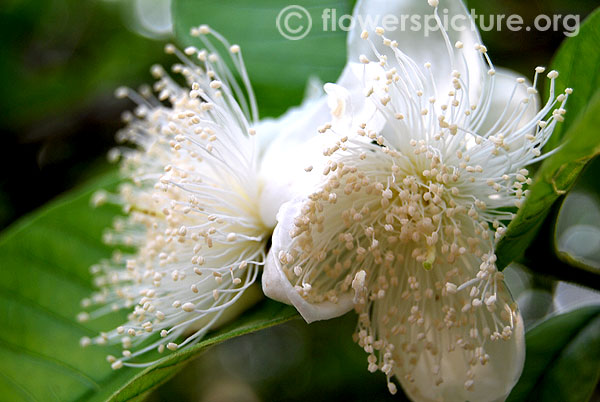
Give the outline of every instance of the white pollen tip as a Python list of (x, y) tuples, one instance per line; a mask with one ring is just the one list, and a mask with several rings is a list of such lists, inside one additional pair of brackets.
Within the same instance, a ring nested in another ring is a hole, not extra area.
[(89, 314), (84, 312), (77, 314), (77, 320), (80, 322), (85, 322), (89, 320)]
[(171, 342), (167, 344), (167, 348), (170, 350), (174, 351), (177, 350), (178, 346), (176, 343)]
[(446, 291), (450, 294), (456, 294), (458, 290), (458, 287), (454, 283), (448, 282), (446, 284)]
[(164, 50), (166, 54), (174, 54), (176, 49), (174, 45), (172, 44), (166, 44)]
[(115, 91), (115, 97), (121, 99), (126, 98), (128, 95), (128, 91), (129, 91), (127, 87), (118, 87)]
[(363, 269), (355, 274), (355, 276), (352, 282), (352, 288), (357, 291), (363, 289), (365, 285), (366, 273)]
[(233, 45), (229, 48), (231, 49), (229, 49), (232, 54), (236, 54), (240, 52), (241, 50), (240, 46), (236, 44)]
[(111, 367), (113, 370), (117, 370), (123, 367), (123, 362), (120, 360), (118, 360), (111, 364)]
[(464, 386), (466, 390), (471, 391), (473, 391), (474, 387), (474, 381), (470, 379), (466, 381), (465, 382)]
[(203, 24), (198, 27), (198, 32), (201, 34), (209, 34), (210, 32), (210, 27), (207, 25)]
[(438, 7), (439, 3), (439, 0), (428, 0), (428, 4), (432, 7)]
[(194, 304), (189, 302), (182, 305), (182, 309), (186, 312), (193, 312), (195, 308)]
[[(94, 207), (98, 207), (106, 203), (106, 202), (108, 198), (108, 194), (104, 191), (97, 191), (92, 197), (91, 203)], [(87, 306), (82, 306), (85, 307)]]
[(365, 30), (363, 30), (361, 34), (361, 38), (366, 40), (367, 38), (368, 40), (369, 35), (367, 31)]

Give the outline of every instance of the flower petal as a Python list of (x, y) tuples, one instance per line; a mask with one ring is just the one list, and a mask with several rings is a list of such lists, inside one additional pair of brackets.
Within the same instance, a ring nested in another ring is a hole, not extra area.
[(401, 288), (374, 302), (371, 323), (376, 329), (374, 338), (386, 345), (393, 345), (393, 373), (413, 401), (491, 401), (504, 400), (518, 380), (523, 368), (525, 351), (523, 319), (501, 279), (501, 273), (490, 274), (491, 281), (483, 280), (458, 290), (451, 291), (447, 288), (431, 285), (445, 282), (449, 277), (460, 282), (468, 278), (480, 277), (482, 273), (491, 271), (484, 269), (476, 276), (481, 259), (473, 255), (465, 255), (452, 265), (436, 264), (430, 272), (405, 263), (405, 271), (412, 273), (414, 279), (409, 288)]
[(327, 107), (322, 103), (325, 96), (323, 89), (323, 83), (316, 77), (309, 77), (302, 104), (298, 106), (289, 108), (283, 115), (276, 118), (265, 118), (260, 120), (254, 127), (257, 133), (259, 148), (259, 155), (264, 156), (270, 148), (282, 147), (288, 140), (301, 141), (309, 135), (307, 126), (312, 126), (316, 127), (316, 123), (302, 117), (308, 114), (312, 115), (313, 120), (319, 116), (321, 121), (329, 118)]
[(353, 115), (353, 111), (351, 98), (351, 94), (347, 89), (340, 85), (329, 83), (324, 85), (324, 89), (327, 94), (327, 102), (330, 109), (333, 120), (332, 123), (337, 126), (338, 124), (343, 129), (349, 129), (351, 126)]
[(339, 136), (347, 135), (350, 129), (357, 129), (359, 123), (369, 123), (370, 127), (377, 130), (383, 127), (384, 120), (370, 101), (366, 100), (359, 77), (363, 74), (363, 67), (356, 63), (348, 63), (342, 73), (337, 84), (326, 84), (327, 96), (307, 98), (301, 106), (291, 109), (278, 119), (266, 119), (256, 127), (261, 143), (260, 151), (263, 155), (260, 172), (262, 180), (261, 205), (261, 216), (267, 226), (275, 226), (277, 212), (282, 204), (292, 199), (309, 193), (315, 182), (315, 175), (306, 174), (305, 170), (309, 167), (319, 172), (323, 170), (325, 161), (321, 152), (323, 148), (332, 144), (333, 138), (319, 135), (319, 128), (330, 122), (334, 125), (333, 130), (339, 132)]
[[(371, 35), (376, 25), (386, 25), (384, 19), (394, 15), (399, 23), (390, 24), (389, 30), (385, 31), (384, 36), (391, 41), (396, 41), (398, 50), (413, 60), (420, 68), (427, 62), (432, 63), (432, 70), (439, 98), (445, 96), (451, 87), (451, 75), (453, 70), (459, 71), (468, 83), (472, 97), (477, 96), (480, 89), (481, 77), (486, 70), (484, 62), (479, 51), (474, 46), (481, 43), (479, 33), (466, 8), (461, 0), (440, 0), (439, 9), (452, 18), (446, 18), (453, 22), (446, 26), (447, 42), (442, 30), (438, 28), (434, 15), (434, 8), (430, 6), (426, 0), (401, 0), (397, 1), (381, 0), (360, 0), (355, 8), (354, 15), (355, 24), (348, 37), (348, 61), (358, 61), (361, 55), (365, 55), (371, 60), (375, 60), (375, 54), (372, 49), (372, 43), (380, 54), (387, 55), (389, 63), (396, 57), (389, 46), (384, 46), (380, 38), (373, 38), (368, 41), (360, 38), (364, 29)], [(458, 42), (462, 42), (462, 49), (458, 50), (453, 47)]]
[[(325, 84), (324, 89), (327, 94), (327, 102), (330, 109), (332, 120), (331, 122), (333, 131), (341, 135), (345, 135), (356, 132), (359, 126), (366, 124), (374, 131), (378, 131), (384, 126), (385, 121), (374, 104), (366, 95), (364, 89), (363, 81), (373, 82), (377, 78), (378, 80), (382, 73), (382, 69), (374, 64), (364, 65), (349, 61), (342, 75), (336, 84), (329, 83)], [(384, 88), (376, 88), (380, 91)]]
[(282, 204), (290, 200), (303, 188), (301, 182), (307, 178), (304, 169), (311, 164), (311, 160), (303, 155), (308, 147), (307, 143), (317, 135), (319, 126), (330, 120), (330, 116), (326, 96), (304, 102), (300, 107), (293, 108), (277, 120), (268, 120), (256, 128), (259, 136), (265, 131), (265, 135), (271, 137), (270, 144), (264, 145), (264, 155), (261, 162), (260, 173), (262, 184), (260, 211), (264, 224), (270, 227), (274, 227), (276, 223), (276, 214)]
[[(520, 377), (524, 365), (525, 353), (524, 327), (522, 317), (517, 313), (515, 320), (515, 326), (511, 338), (507, 340), (497, 340), (486, 345), (486, 352), (489, 356), (489, 362), (485, 365), (478, 365), (473, 369), (469, 364), (470, 357), (463, 350), (458, 348), (451, 352), (443, 351), (444, 355), (442, 359), (441, 370), (445, 373), (442, 385), (436, 386), (430, 368), (425, 359), (420, 360), (413, 372), (414, 383), (397, 376), (407, 394), (413, 401), (479, 401), (483, 402), (504, 401)], [(464, 385), (468, 378), (464, 375), (470, 368), (473, 372), (475, 380), (472, 390), (467, 390)]]
[(319, 320), (329, 319), (342, 315), (351, 310), (353, 305), (351, 296), (340, 297), (336, 303), (329, 301), (324, 301), (317, 303), (311, 303), (301, 296), (298, 291), (290, 282), (284, 270), (279, 253), (288, 249), (292, 239), (289, 233), (294, 225), (294, 220), (299, 214), (303, 204), (303, 200), (293, 200), (283, 205), (277, 216), (278, 222), (272, 238), (273, 242), (267, 258), (262, 279), (263, 290), (266, 296), (287, 304), (293, 305), (308, 323)]
[[(490, 102), (487, 114), (479, 130), (482, 135), (495, 128), (501, 127), (511, 120), (515, 120), (513, 112), (523, 105), (523, 100), (531, 98), (527, 88), (531, 88), (531, 83), (521, 75), (511, 70), (500, 68), (496, 68), (494, 88), (490, 95)], [(532, 101), (528, 102), (520, 121), (521, 126), (533, 119), (539, 110), (539, 96), (535, 93)], [(518, 83), (519, 79), (524, 82)]]

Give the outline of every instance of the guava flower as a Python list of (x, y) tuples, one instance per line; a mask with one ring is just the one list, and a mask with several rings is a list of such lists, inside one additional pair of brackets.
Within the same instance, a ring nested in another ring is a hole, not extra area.
[[(429, 38), (416, 33), (355, 30), (349, 37), (349, 54), (362, 64), (352, 67), (358, 72), (356, 84), (379, 111), (372, 117), (354, 108), (354, 88), (326, 85), (334, 115), (325, 135), (332, 139), (319, 168), (322, 175), (311, 191), (281, 206), (262, 281), (266, 296), (294, 305), (307, 322), (335, 317), (354, 309), (359, 317), (354, 339), (368, 355), (368, 371), (382, 371), (387, 377), (389, 391), (396, 393), (395, 376), (410, 397), (419, 401), (491, 401), (504, 399), (518, 380), (524, 363), (524, 330), (521, 316), (495, 264), (494, 244), (527, 194), (526, 186), (531, 183), (526, 166), (541, 160), (541, 149), (565, 113), (564, 105), (571, 90), (556, 96), (554, 85), (558, 72), (549, 72), (549, 101), (539, 109), (536, 85), (545, 68), (536, 67), (533, 85), (512, 73), (495, 69), (476, 32), (445, 30), (438, 14), (438, 0), (389, 2), (383, 1), (359, 1), (354, 16), (379, 15), (434, 15), (440, 30)], [(450, 11), (449, 16), (461, 15), (470, 21), (462, 2), (447, 0), (441, 4)]]
[[(130, 252), (116, 252), (115, 258), (92, 267), (100, 291), (82, 302), (85, 311), (78, 316), (83, 321), (97, 318), (116, 310), (130, 310), (127, 321), (120, 326), (93, 339), (83, 337), (81, 345), (113, 343), (122, 343), (122, 356), (107, 356), (113, 368), (151, 365), (157, 354), (141, 360), (141, 356), (152, 351), (176, 350), (196, 342), (209, 330), (237, 313), (261, 295), (258, 287), (252, 291), (264, 261), (279, 202), (285, 201), (289, 183), (281, 183), (280, 195), (274, 187), (267, 194), (263, 190), (270, 171), (262, 166), (269, 163), (269, 155), (285, 153), (279, 137), (302, 138), (315, 131), (319, 121), (326, 121), (328, 113), (324, 98), (306, 100), (301, 110), (313, 118), (303, 122), (295, 109), (278, 120), (259, 122), (256, 102), (238, 45), (230, 45), (222, 36), (205, 26), (191, 30), (203, 43), (204, 49), (189, 47), (182, 52), (172, 45), (166, 46), (166, 52), (177, 56), (181, 63), (173, 65), (173, 72), (181, 75), (186, 84), (182, 86), (159, 66), (153, 67), (155, 97), (148, 86), (137, 92), (122, 87), (117, 92), (118, 97), (128, 97), (138, 104), (134, 114), (124, 115), (128, 126), (117, 135), (120, 140), (135, 145), (117, 150), (112, 155), (122, 159), (122, 176), (129, 181), (121, 187), (118, 195), (98, 193), (95, 202), (109, 201), (123, 206), (128, 217), (115, 220), (114, 230), (107, 234), (107, 242), (123, 246)], [(218, 51), (219, 46), (225, 49), (243, 84), (239, 85)]]

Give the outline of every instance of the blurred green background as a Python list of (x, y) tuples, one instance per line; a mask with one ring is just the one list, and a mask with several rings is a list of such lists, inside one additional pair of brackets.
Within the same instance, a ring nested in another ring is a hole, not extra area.
[[(113, 98), (114, 89), (121, 85), (135, 87), (150, 81), (149, 68), (154, 63), (168, 65), (174, 61), (162, 53), (165, 42), (173, 39), (169, 0), (4, 0), (0, 9), (0, 129), (2, 140), (0, 152), (0, 229), (51, 199), (109, 167), (105, 155), (114, 144), (114, 133), (121, 127), (120, 114), (133, 107), (130, 102)], [(152, 401), (260, 401), (399, 400), (388, 395), (382, 375), (367, 374), (366, 355), (350, 340), (355, 318), (350, 316), (309, 326), (297, 321), (233, 340), (212, 349), (151, 396)], [(481, 32), (495, 65), (514, 69), (529, 77), (536, 65), (549, 65), (552, 56), (564, 37), (563, 32)], [(483, 14), (520, 14), (528, 25), (539, 14), (578, 14), (582, 19), (598, 5), (598, 0), (557, 1), (471, 0), (468, 5)], [(261, 116), (275, 116), (301, 101), (308, 73), (297, 69), (295, 79), (276, 93), (259, 79), (257, 92)], [(243, 42), (249, 14), (248, 1), (237, 12), (228, 13), (227, 26), (221, 27), (210, 16), (221, 7), (235, 7), (236, 1), (197, 1), (201, 23), (216, 24), (232, 42)], [(343, 65), (343, 35), (335, 39), (339, 50), (333, 67), (316, 68), (324, 81), (334, 81)], [(250, 76), (280, 75), (284, 81), (288, 72), (271, 70), (255, 63), (251, 55), (247, 55)], [(598, 183), (590, 173), (581, 186), (589, 193), (598, 194)], [(260, 5), (276, 11), (295, 2), (261, 0)], [(337, 1), (341, 9), (351, 9), (352, 1)], [(598, 171), (598, 161), (589, 170)], [(297, 74), (307, 75), (299, 80)]]

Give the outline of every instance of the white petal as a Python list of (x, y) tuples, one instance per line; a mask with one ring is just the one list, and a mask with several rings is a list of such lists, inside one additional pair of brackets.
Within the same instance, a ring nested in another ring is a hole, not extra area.
[[(392, 327), (399, 321), (378, 322), (378, 334), (392, 334), (388, 340), (395, 346), (395, 350), (408, 351), (400, 356), (398, 363), (393, 372), (410, 398), (415, 401), (503, 401), (517, 382), (523, 369), (525, 354), (524, 325), (520, 311), (513, 311), (513, 300), (504, 284), (498, 283), (495, 302), (496, 310), (490, 311), (485, 304), (477, 307), (472, 303), (475, 299), (469, 296), (471, 286), (454, 294), (442, 294), (436, 302), (422, 298), (417, 310), (424, 321), (420, 324), (410, 323), (410, 318), (400, 322), (408, 322), (408, 330), (394, 335)], [(402, 314), (411, 314), (410, 301), (401, 299), (398, 294), (392, 294), (374, 302), (373, 317), (381, 317), (394, 306), (398, 306)], [(457, 278), (473, 277), (472, 272), (477, 270), (476, 257), (467, 257), (462, 267), (454, 265), (448, 267), (460, 267), (461, 273)], [(443, 278), (448, 269), (437, 266), (438, 272), (413, 272), (419, 283), (426, 283), (425, 276), (434, 274), (428, 279), (432, 283), (437, 280), (435, 274)], [(491, 339), (490, 335), (497, 331), (501, 333), (512, 326), (510, 336)], [(483, 347), (482, 351), (489, 357), (483, 361), (477, 351), (477, 347)], [(471, 306), (468, 310), (461, 309), (464, 305)], [(432, 350), (426, 346), (431, 341)], [(409, 359), (416, 359), (413, 366)]]
[(351, 310), (353, 306), (351, 295), (347, 295), (339, 299), (337, 303), (327, 301), (313, 304), (306, 301), (293, 287), (283, 271), (281, 262), (277, 256), (281, 250), (286, 250), (291, 242), (290, 231), (294, 224), (294, 218), (298, 216), (304, 200), (293, 200), (283, 205), (277, 215), (278, 223), (272, 237), (272, 245), (267, 258), (262, 279), (263, 290), (266, 296), (287, 304), (293, 305), (308, 323), (315, 321), (328, 319), (340, 316)]
[[(398, 43), (398, 49), (416, 62), (420, 68), (428, 61), (432, 64), (432, 71), (436, 82), (438, 97), (444, 97), (450, 88), (452, 70), (457, 70), (462, 74), (465, 81), (468, 69), (470, 94), (475, 98), (480, 90), (481, 76), (485, 70), (485, 65), (479, 53), (474, 47), (482, 42), (476, 27), (472, 22), (470, 15), (461, 0), (441, 0), (439, 6), (440, 14), (447, 9), (449, 19), (456, 18), (457, 23), (454, 28), (451, 23), (447, 28), (450, 49), (447, 45), (441, 30), (431, 30), (425, 26), (435, 27), (435, 20), (432, 21), (433, 9), (426, 0), (360, 0), (355, 8), (354, 15), (355, 25), (348, 37), (348, 53), (349, 61), (358, 61), (361, 54), (374, 61), (375, 56), (368, 41), (361, 38), (362, 29), (368, 30), (370, 40), (375, 44), (378, 52), (388, 56), (388, 62), (392, 61), (394, 57), (390, 48), (383, 45), (381, 39), (374, 34), (373, 22), (377, 25), (383, 25), (383, 17), (390, 15), (396, 16), (400, 23), (392, 25), (397, 29), (384, 32), (385, 37)], [(463, 42), (463, 49), (457, 51), (454, 47), (457, 41)], [(402, 27), (402, 16), (410, 16)], [(411, 22), (413, 18), (419, 18), (420, 25)], [(361, 26), (361, 22), (367, 22), (366, 26)], [(455, 54), (452, 58), (449, 53)]]
[(303, 103), (299, 106), (291, 108), (278, 118), (269, 118), (261, 119), (259, 123), (254, 127), (257, 132), (260, 155), (264, 155), (272, 148), (281, 148), (287, 143), (294, 143), (301, 142), (313, 134), (312, 129), (318, 127), (318, 121), (326, 121), (330, 118), (328, 110), (324, 100), (325, 98), (321, 83), (316, 77), (311, 77), (308, 82)]
[(274, 227), (277, 222), (276, 217), (281, 206), (286, 202), (302, 195), (310, 194), (321, 179), (323, 169), (327, 160), (323, 155), (323, 149), (336, 141), (330, 136), (320, 135), (305, 140), (305, 142), (294, 143), (293, 139), (290, 139), (290, 144), (284, 144), (287, 149), (279, 148), (269, 153), (261, 165), (260, 174), (262, 189), (260, 197), (260, 212), (263, 223), (270, 227)]
[[(453, 264), (436, 264), (429, 272), (418, 264), (409, 260), (403, 263), (404, 273), (413, 277), (410, 287), (407, 280), (400, 280), (400, 284), (405, 284), (374, 301), (371, 310), (371, 324), (365, 326), (369, 334), (394, 346), (395, 355), (392, 372), (413, 401), (489, 401), (504, 400), (516, 383), (522, 371), (525, 357), (524, 328), (523, 319), (505, 285), (501, 280), (501, 275), (490, 273), (488, 265), (482, 264), (480, 258), (472, 254), (465, 254)], [(480, 272), (491, 274), (485, 280), (477, 281), (476, 271)], [(447, 290), (438, 290), (445, 281)], [(368, 328), (373, 325), (377, 327), (375, 331)], [(455, 283), (446, 282), (451, 277)]]
[[(384, 124), (384, 120), (371, 102), (366, 100), (360, 83), (363, 75), (363, 66), (356, 63), (348, 63), (336, 84), (325, 84), (329, 96), (308, 99), (299, 107), (293, 108), (280, 118), (262, 121), (257, 127), (257, 135), (268, 140), (262, 140), (261, 150), (264, 154), (261, 163), (260, 174), (262, 185), (260, 208), (263, 221), (269, 227), (275, 226), (277, 212), (282, 204), (294, 198), (310, 193), (318, 180), (326, 162), (322, 154), (323, 149), (334, 145), (336, 138), (349, 135), (362, 123), (369, 123), (370, 129), (379, 130)], [(329, 131), (325, 134), (318, 134), (319, 127), (333, 121), (335, 134)], [(305, 172), (312, 168), (312, 173)]]
[(327, 101), (332, 117), (332, 122), (335, 126), (339, 126), (342, 128), (349, 129), (351, 125), (353, 116), (353, 111), (350, 91), (345, 88), (336, 84), (329, 83), (324, 85), (324, 89), (327, 94)]
[[(383, 70), (377, 65), (372, 63), (368, 65), (356, 63), (350, 61), (347, 64), (337, 84), (325, 84), (324, 89), (328, 97), (328, 104), (331, 114), (332, 129), (340, 135), (353, 135), (361, 124), (367, 124), (371, 130), (379, 131), (385, 125), (385, 119), (379, 112), (371, 100), (365, 96), (365, 83), (379, 83), (375, 78), (383, 76)], [(380, 91), (384, 89), (378, 87), (374, 90)]]
[(415, 401), (474, 401), (483, 402), (504, 401), (520, 377), (524, 365), (525, 353), (524, 327), (522, 317), (518, 315), (515, 324), (513, 335), (508, 341), (500, 340), (486, 343), (486, 351), (490, 356), (490, 360), (485, 366), (477, 365), (474, 370), (476, 382), (472, 391), (465, 390), (465, 373), (470, 367), (465, 358), (463, 351), (459, 349), (449, 353), (445, 351), (441, 369), (446, 373), (443, 384), (435, 386), (429, 367), (421, 359), (413, 374), (415, 378), (414, 383), (410, 383), (399, 377), (400, 382), (410, 398)]
[(268, 254), (263, 272), (262, 279), (261, 278), (263, 291), (267, 297), (280, 302), (291, 305), (292, 304), (288, 296), (289, 293), (293, 292), (293, 288), (281, 270), (281, 265), (275, 256), (272, 250)]
[[(532, 86), (530, 82), (521, 75), (508, 69), (496, 68), (494, 89), (491, 95), (491, 102), (486, 117), (478, 131), (483, 135), (491, 129), (500, 127), (512, 118), (514, 119), (513, 111), (520, 106), (522, 106), (523, 100), (530, 97), (526, 89)], [(525, 112), (521, 118), (519, 127), (533, 119), (539, 110), (539, 95), (533, 96), (533, 101), (528, 103)], [(524, 84), (518, 84), (516, 80), (520, 78), (525, 79)]]
[(316, 100), (309, 101), (297, 108), (292, 109), (276, 121), (271, 120), (261, 124), (257, 130), (257, 135), (261, 135), (261, 129), (276, 133), (272, 137), (271, 144), (266, 145), (259, 172), (262, 184), (260, 207), (261, 217), (266, 226), (274, 227), (276, 222), (276, 214), (282, 204), (293, 198), (299, 192), (307, 187), (300, 184), (307, 183), (308, 177), (304, 169), (312, 163), (317, 163), (316, 159), (321, 152), (321, 148), (316, 145), (310, 145), (312, 140), (316, 138), (318, 127), (330, 120), (330, 116), (326, 97), (322, 97)]
[[(287, 152), (295, 150), (297, 146), (316, 136), (318, 128), (332, 119), (331, 109), (328, 98), (325, 94), (322, 83), (315, 78), (311, 78), (308, 83), (303, 103), (299, 106), (290, 108), (286, 113), (279, 117), (262, 119), (256, 126), (259, 143), (260, 153), (269, 164), (269, 159), (277, 159)], [(345, 102), (360, 105), (358, 93), (362, 87), (358, 78), (359, 71), (356, 63), (348, 63), (342, 72), (337, 83), (343, 90), (348, 92)], [(337, 84), (326, 84), (327, 86)]]

